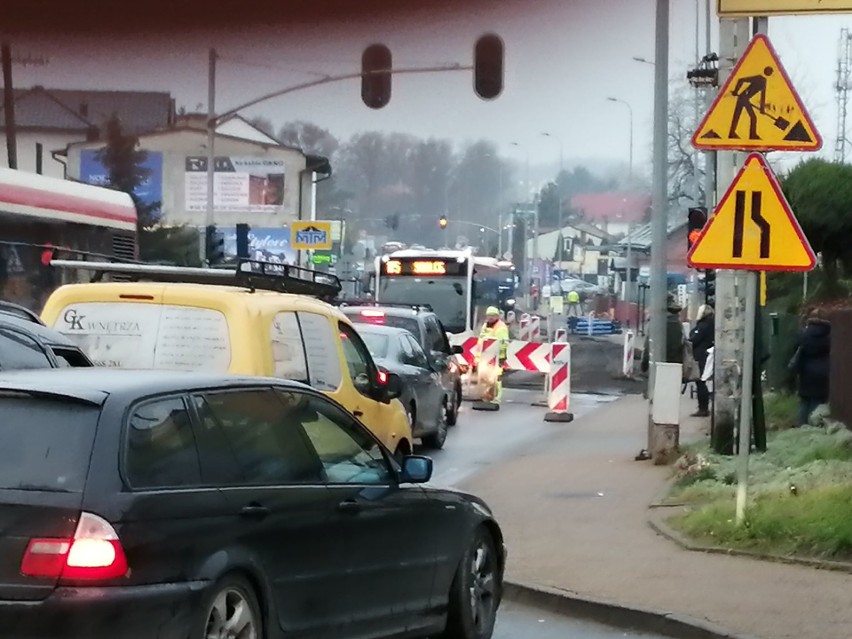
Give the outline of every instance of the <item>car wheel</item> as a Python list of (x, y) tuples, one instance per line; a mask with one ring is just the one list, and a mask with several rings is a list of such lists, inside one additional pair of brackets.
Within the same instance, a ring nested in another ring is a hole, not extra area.
[(243, 577), (231, 576), (223, 579), (213, 588), (202, 609), (204, 615), (195, 634), (196, 639), (262, 639), (264, 635), (262, 617), (257, 598), (251, 585)]
[(423, 444), (428, 448), (436, 450), (442, 449), (446, 441), (448, 428), (447, 411), (448, 410), (445, 404), (439, 412), (438, 422), (436, 431), (430, 435), (426, 436), (422, 438)]
[(490, 639), (493, 633), (502, 592), (502, 579), (498, 556), (492, 535), (482, 527), (477, 532), (459, 564), (450, 592), (447, 625), (440, 639)]
[(457, 423), (460, 405), (461, 403), (461, 389), (457, 386), (453, 391), (452, 396), (447, 406), (446, 415), (446, 421), (448, 426), (455, 426)]

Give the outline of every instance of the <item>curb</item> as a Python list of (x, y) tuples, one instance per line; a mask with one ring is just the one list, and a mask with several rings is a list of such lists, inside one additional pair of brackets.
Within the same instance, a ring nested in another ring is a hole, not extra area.
[(504, 587), (504, 598), (519, 604), (524, 604), (557, 614), (565, 616), (582, 618), (627, 630), (659, 634), (677, 639), (757, 639), (752, 636), (736, 634), (711, 623), (680, 614), (643, 608), (633, 608), (624, 606), (605, 600), (583, 597), (566, 590), (539, 586), (535, 587), (513, 582), (505, 582)]
[(814, 569), (848, 573), (852, 575), (852, 563), (791, 556), (776, 555), (732, 548), (709, 546), (695, 543), (665, 523), (660, 516), (650, 516), (647, 521), (650, 528), (663, 537), (685, 550), (710, 554), (725, 555), (783, 564), (807, 567)]

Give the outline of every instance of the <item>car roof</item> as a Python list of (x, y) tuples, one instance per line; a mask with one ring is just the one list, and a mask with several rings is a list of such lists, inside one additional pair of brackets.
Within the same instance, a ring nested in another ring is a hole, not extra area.
[(273, 385), (305, 389), (309, 387), (297, 382), (276, 378), (163, 370), (141, 370), (94, 367), (27, 370), (0, 373), (0, 391), (17, 391), (67, 397), (101, 405), (109, 395), (131, 395), (139, 397), (166, 392), (200, 390), (208, 388)]
[(78, 349), (77, 345), (71, 340), (62, 334), (55, 330), (29, 320), (4, 312), (0, 311), (0, 326), (7, 326), (34, 337), (44, 344)]
[(408, 308), (404, 307), (384, 306), (378, 304), (374, 306), (346, 306), (341, 309), (346, 315), (351, 312), (355, 312), (359, 313), (366, 310), (381, 311), (387, 316), (400, 317), (406, 317), (414, 319), (428, 315), (434, 315), (434, 312), (421, 309)]

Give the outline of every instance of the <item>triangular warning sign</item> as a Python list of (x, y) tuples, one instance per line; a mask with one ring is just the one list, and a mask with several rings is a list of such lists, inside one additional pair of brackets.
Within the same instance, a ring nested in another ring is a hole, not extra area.
[(822, 140), (766, 35), (758, 34), (752, 40), (693, 136), (692, 143), (696, 148), (705, 150), (796, 151), (815, 151), (821, 148)]
[(782, 193), (776, 177), (762, 155), (751, 153), (688, 254), (688, 263), (695, 268), (754, 270), (809, 271), (814, 268), (816, 259), (810, 245)]

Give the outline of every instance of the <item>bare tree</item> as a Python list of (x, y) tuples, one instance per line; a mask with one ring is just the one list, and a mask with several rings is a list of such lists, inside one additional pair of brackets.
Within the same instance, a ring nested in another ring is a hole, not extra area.
[(706, 154), (695, 151), (691, 142), (691, 138), (699, 123), (695, 113), (701, 116), (704, 110), (703, 95), (690, 86), (680, 85), (672, 88), (669, 101), (668, 128), (668, 165), (669, 199), (670, 205), (693, 206), (705, 201), (705, 185), (704, 178), (706, 167)]

